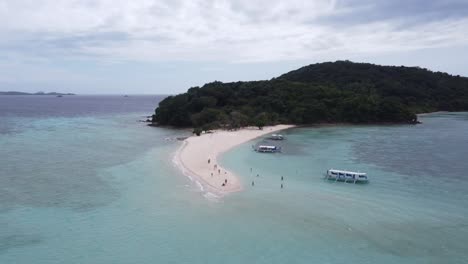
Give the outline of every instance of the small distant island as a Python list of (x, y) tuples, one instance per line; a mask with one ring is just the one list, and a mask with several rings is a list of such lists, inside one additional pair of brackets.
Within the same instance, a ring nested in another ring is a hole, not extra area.
[(40, 95), (57, 96), (72, 95), (76, 95), (72, 93), (67, 93), (49, 92), (41, 92), (31, 93), (15, 91), (0, 91), (0, 95)]
[(267, 125), (284, 124), (351, 123), (360, 124), (397, 123), (417, 123), (417, 114), (438, 111), (468, 111), (468, 78), (440, 72), (434, 72), (418, 67), (392, 66), (383, 66), (365, 63), (356, 63), (348, 61), (337, 61), (309, 65), (269, 80), (225, 83), (216, 81), (200, 87), (192, 87), (185, 93), (168, 97), (159, 103), (152, 118), (152, 125), (158, 125), (180, 127), (192, 127), (199, 131), (217, 128), (234, 129), (247, 126), (255, 126), (262, 127)]

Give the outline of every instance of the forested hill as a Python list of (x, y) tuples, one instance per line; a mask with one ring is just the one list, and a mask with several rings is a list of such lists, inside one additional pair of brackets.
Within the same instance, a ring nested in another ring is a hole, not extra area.
[(268, 81), (235, 82), (229, 83), (213, 82), (200, 87), (192, 87), (185, 93), (168, 97), (161, 101), (153, 116), (153, 123), (159, 125), (169, 125), (179, 127), (193, 127), (207, 129), (219, 127), (234, 128), (250, 125), (262, 126), (271, 124), (282, 123), (304, 124), (341, 122), (354, 123), (415, 123), (417, 113), (433, 111), (468, 111), (468, 78), (431, 71), (417, 67), (389, 66), (382, 66), (364, 63), (355, 63), (347, 61), (337, 61), (306, 66)]

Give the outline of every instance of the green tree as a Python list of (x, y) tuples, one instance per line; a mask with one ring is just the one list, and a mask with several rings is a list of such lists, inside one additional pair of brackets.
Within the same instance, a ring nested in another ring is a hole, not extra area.
[(253, 124), (254, 123), (260, 130), (264, 129), (262, 128), (268, 124), (268, 114), (264, 112), (263, 112), (255, 116)]
[(197, 134), (195, 135), (200, 136), (202, 132), (202, 129), (198, 127), (197, 127), (193, 130), (193, 134)]
[(385, 122), (412, 123), (416, 118), (416, 113), (428, 111), (446, 110), (453, 111), (468, 111), (468, 78), (430, 71), (416, 67), (384, 66), (346, 61), (313, 64), (290, 72), (268, 81), (236, 82), (228, 83), (216, 82), (208, 83), (200, 87), (192, 87), (185, 93), (168, 97), (161, 101), (156, 109), (152, 119), (153, 124), (177, 126), (177, 127), (226, 128), (234, 129), (250, 125), (262, 127), (269, 124), (282, 123), (309, 124), (324, 122), (376, 123)]

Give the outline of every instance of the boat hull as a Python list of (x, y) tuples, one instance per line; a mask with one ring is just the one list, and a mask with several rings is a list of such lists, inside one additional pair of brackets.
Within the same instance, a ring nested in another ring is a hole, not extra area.
[(259, 146), (255, 147), (257, 146), (252, 145), (253, 150), (260, 153), (276, 153), (281, 152), (281, 147), (275, 146), (267, 146), (263, 145)]
[(277, 153), (282, 151), (279, 150), (260, 150), (256, 149), (255, 151), (261, 153)]
[(334, 181), (344, 182), (355, 183), (368, 183), (368, 179), (356, 179), (349, 177), (330, 177), (332, 176), (325, 175), (325, 177), (327, 180)]

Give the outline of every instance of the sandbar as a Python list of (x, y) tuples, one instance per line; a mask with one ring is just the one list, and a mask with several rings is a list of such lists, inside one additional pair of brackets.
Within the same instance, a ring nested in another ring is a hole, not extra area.
[(242, 190), (242, 185), (238, 176), (221, 166), (218, 162), (219, 155), (239, 145), (259, 137), (282, 130), (294, 127), (294, 125), (276, 125), (265, 127), (261, 130), (256, 127), (249, 127), (233, 131), (221, 130), (216, 130), (211, 133), (205, 133), (198, 136), (194, 135), (184, 140), (174, 156), (174, 161), (183, 172), (187, 176), (196, 181), (200, 188), (204, 191), (213, 193), (217, 195), (223, 195)]

